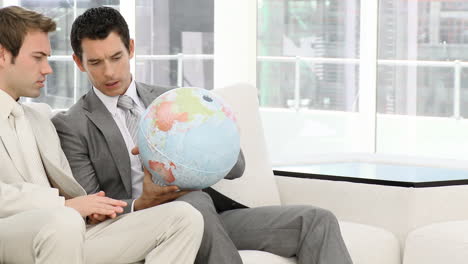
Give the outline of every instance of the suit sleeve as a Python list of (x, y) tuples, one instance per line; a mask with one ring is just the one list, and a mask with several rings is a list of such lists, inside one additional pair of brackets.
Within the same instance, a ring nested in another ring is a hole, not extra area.
[(227, 175), (226, 174), (225, 179), (231, 180), (233, 179), (240, 178), (243, 174), (245, 170), (245, 159), (242, 150), (240, 150), (237, 162)]
[(97, 193), (101, 190), (95, 171), (88, 154), (87, 145), (81, 138), (79, 134), (79, 129), (71, 126), (73, 122), (65, 120), (62, 114), (58, 114), (53, 117), (52, 121), (56, 129), (60, 139), (61, 146), (70, 165), (74, 177), (86, 191), (89, 194)]
[(64, 197), (59, 196), (58, 189), (40, 186), (35, 184), (27, 183), (16, 183), (8, 184), (0, 181), (0, 218), (8, 217), (25, 211), (37, 209), (43, 209), (63, 207), (65, 201)]

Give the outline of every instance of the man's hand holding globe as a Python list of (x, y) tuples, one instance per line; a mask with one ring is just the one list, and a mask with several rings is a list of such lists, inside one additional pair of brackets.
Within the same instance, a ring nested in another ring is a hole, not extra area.
[[(177, 186), (162, 186), (158, 185), (153, 182), (151, 173), (144, 167), (144, 175), (142, 193), (140, 197), (135, 200), (134, 206), (134, 210), (136, 211), (166, 203), (174, 200), (189, 192), (190, 191), (180, 191)], [(139, 151), (138, 146), (131, 150), (133, 155), (138, 155)]]

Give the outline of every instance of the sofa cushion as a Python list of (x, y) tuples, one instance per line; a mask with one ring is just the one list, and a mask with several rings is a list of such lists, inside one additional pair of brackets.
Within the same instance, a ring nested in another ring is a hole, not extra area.
[[(349, 222), (340, 222), (340, 226), (343, 238), (353, 261), (356, 264), (373, 264), (377, 263), (382, 264), (400, 264), (401, 255), (399, 243), (396, 237), (391, 233), (381, 228)], [(285, 258), (267, 252), (250, 250), (239, 250), (244, 264), (261, 264), (265, 263), (272, 264), (296, 264), (296, 258)]]
[(245, 156), (246, 164), (245, 172), (241, 178), (233, 180), (222, 180), (213, 186), (214, 189), (231, 198), (247, 206), (252, 207), (271, 205), (280, 205), (280, 200), (279, 195), (268, 154), (259, 112), (259, 106), (257, 92), (256, 88), (247, 84), (236, 84), (236, 85), (215, 89), (214, 92), (219, 95), (232, 107), (237, 119), (240, 128), (241, 142), (241, 147)]
[(418, 264), (422, 263), (427, 264), (439, 264), (443, 263), (456, 264), (465, 264), (468, 260), (468, 221), (452, 221), (433, 224), (416, 229), (408, 234), (405, 246), (404, 264)]
[(355, 264), (400, 264), (401, 262), (400, 245), (396, 236), (392, 233), (381, 228), (360, 224), (340, 221), (340, 227), (344, 241), (350, 254), (352, 259)]

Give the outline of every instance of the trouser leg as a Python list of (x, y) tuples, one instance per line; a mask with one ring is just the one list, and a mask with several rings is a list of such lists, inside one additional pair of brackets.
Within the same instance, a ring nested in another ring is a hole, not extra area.
[(199, 211), (200, 211), (203, 216), (205, 226), (202, 241), (195, 263), (200, 264), (220, 264), (224, 263), (233, 264), (242, 264), (242, 261), (237, 249), (227, 233), (216, 211), (211, 198), (208, 194), (200, 191), (194, 191), (196, 192), (191, 192), (177, 199), (189, 203)]
[(6, 218), (0, 219), (0, 263), (19, 263), (23, 264), (28, 263), (68, 263), (77, 264), (84, 263), (83, 246), (84, 242), (85, 224), (81, 216), (76, 210), (65, 207), (53, 209), (46, 209), (26, 211)]
[(131, 263), (143, 260), (148, 264), (174, 264), (178, 263), (183, 264), (193, 263), (201, 242), (203, 231), (203, 219), (200, 213), (187, 203), (181, 202), (174, 202), (123, 215), (113, 220), (108, 220), (96, 225), (88, 227), (86, 234), (85, 251), (86, 263)]
[(352, 262), (343, 240), (341, 234), (338, 222), (335, 216), (330, 212), (320, 208), (309, 206), (270, 206), (264, 207), (232, 210), (223, 212), (220, 216), (232, 240), (238, 249), (262, 250), (286, 257), (296, 256), (298, 260), (298, 264), (323, 264), (327, 263), (340, 264), (348, 264)]

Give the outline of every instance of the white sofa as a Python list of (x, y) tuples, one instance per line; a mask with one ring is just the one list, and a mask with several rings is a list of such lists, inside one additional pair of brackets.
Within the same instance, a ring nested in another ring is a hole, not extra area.
[[(468, 240), (464, 234), (468, 234), (468, 221), (448, 222), (452, 220), (468, 219), (468, 186), (453, 186), (446, 188), (428, 188), (417, 189), (331, 181), (295, 178), (274, 176), (268, 154), (260, 118), (257, 92), (256, 88), (245, 84), (237, 84), (232, 86), (214, 90), (232, 106), (237, 117), (241, 133), (241, 143), (246, 159), (246, 171), (242, 178), (230, 181), (224, 179), (213, 187), (231, 198), (252, 207), (269, 205), (310, 204), (331, 210), (338, 217), (345, 242), (355, 264), (428, 264), (445, 263), (458, 264), (465, 263), (468, 256)], [(243, 250), (240, 253), (245, 264), (292, 264), (298, 262), (293, 258), (284, 258), (266, 252)], [(46, 104), (35, 104), (39, 110), (53, 114)]]
[(468, 221), (451, 221), (432, 224), (419, 228), (409, 233), (406, 240), (404, 260), (404, 264), (417, 264), (421, 263), (428, 264), (439, 264), (443, 263), (458, 264), (466, 264), (468, 261)]
[[(468, 256), (468, 185), (425, 188), (409, 188), (345, 182), (274, 176), (271, 168), (258, 109), (258, 98), (256, 88), (245, 84), (237, 84), (232, 86), (214, 90), (232, 105), (237, 116), (241, 130), (241, 142), (246, 158), (246, 172), (242, 178), (232, 181), (223, 180), (214, 187), (228, 196), (250, 206), (304, 204), (314, 205), (331, 210), (338, 217), (345, 242), (355, 264), (379, 263), (428, 264), (439, 264), (444, 263), (457, 264), (466, 263)], [(296, 263), (292, 260), (270, 255), (266, 256), (260, 252), (240, 252), (246, 264), (263, 263)], [(354, 155), (351, 160), (369, 162), (375, 161), (397, 163), (398, 159), (393, 157), (369, 158), (369, 155)], [(410, 160), (405, 158), (409, 164), (418, 165), (430, 164), (438, 165), (435, 161), (421, 160)], [(468, 165), (446, 161), (442, 166), (468, 169)], [(345, 157), (342, 161), (349, 161), (351, 157)]]
[[(256, 89), (248, 85), (240, 84), (215, 90), (220, 96), (232, 106), (237, 118), (241, 133), (241, 144), (246, 160), (246, 167), (245, 174), (240, 179), (229, 181), (224, 179), (213, 187), (230, 197), (252, 207), (267, 205), (281, 205), (280, 189), (273, 174), (266, 147), (258, 109), (259, 109)], [(395, 235), (381, 228), (350, 222), (340, 222), (342, 233), (351, 256), (355, 264), (400, 264), (400, 247)], [(296, 258), (286, 258), (266, 252), (250, 250), (241, 250), (240, 253), (244, 264), (297, 264)], [(31, 106), (51, 117), (60, 110), (53, 110), (45, 103), (27, 103)]]
[[(272, 167), (268, 155), (259, 113), (258, 97), (256, 88), (245, 84), (239, 84), (214, 90), (218, 94), (228, 103), (232, 106), (239, 123), (241, 134), (241, 144), (246, 160), (246, 169), (243, 177), (232, 181), (224, 180), (215, 185), (214, 188), (226, 195), (247, 205), (252, 207), (268, 205), (295, 204), (308, 204), (306, 199), (296, 202), (288, 202), (288, 194), (295, 195), (295, 188), (289, 189), (287, 185), (283, 187), (277, 177), (273, 176)], [(387, 230), (374, 226), (342, 221), (340, 225), (344, 239), (354, 263), (359, 264), (397, 264), (401, 263), (400, 245), (395, 235)], [(264, 252), (256, 251), (240, 251), (244, 264), (266, 263), (281, 264), (296, 263), (295, 258), (285, 258)], [(304, 196), (313, 196), (318, 194), (312, 192), (298, 194), (297, 199), (301, 200)], [(334, 202), (340, 204), (339, 196)]]

